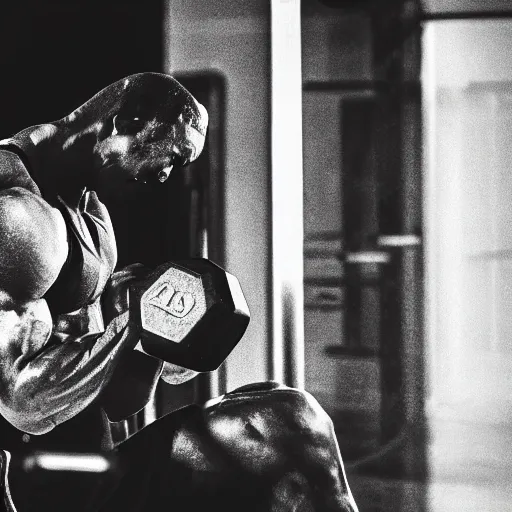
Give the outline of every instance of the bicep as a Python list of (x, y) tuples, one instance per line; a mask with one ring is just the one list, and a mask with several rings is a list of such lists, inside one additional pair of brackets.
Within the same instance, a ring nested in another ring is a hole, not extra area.
[(53, 208), (38, 196), (20, 187), (0, 191), (0, 288), (18, 300), (40, 299), (56, 279), (66, 259), (68, 250), (66, 228), (62, 216)]

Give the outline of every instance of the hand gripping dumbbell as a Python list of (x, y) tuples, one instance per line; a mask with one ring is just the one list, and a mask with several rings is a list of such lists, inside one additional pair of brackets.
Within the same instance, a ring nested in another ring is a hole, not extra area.
[(248, 325), (250, 318), (249, 310), (237, 278), (209, 260), (199, 258), (180, 262), (161, 265), (145, 279), (130, 286), (130, 313), (141, 328), (140, 348), (147, 354), (171, 363), (200, 372), (212, 371), (218, 368), (241, 339)]

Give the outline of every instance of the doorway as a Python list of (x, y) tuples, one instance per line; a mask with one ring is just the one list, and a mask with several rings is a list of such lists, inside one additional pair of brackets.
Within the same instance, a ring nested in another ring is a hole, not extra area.
[(512, 426), (512, 327), (510, 309), (512, 294), (512, 211), (510, 204), (512, 189), (512, 65), (512, 18), (440, 21), (426, 22), (423, 42), (424, 64), (423, 69), (426, 157), (425, 162), (426, 294), (426, 334), (428, 393), (426, 407), (431, 439), (428, 454), (432, 482), (454, 482), (451, 501), (433, 485), (431, 491), (431, 503), (443, 503), (448, 510), (504, 510), (510, 506), (510, 489)]

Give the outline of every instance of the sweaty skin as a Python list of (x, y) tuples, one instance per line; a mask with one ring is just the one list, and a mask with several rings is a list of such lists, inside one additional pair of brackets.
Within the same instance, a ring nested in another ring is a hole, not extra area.
[[(144, 73), (128, 77), (105, 88), (74, 112), (59, 121), (28, 128), (3, 142), (5, 150), (0, 152), (0, 413), (19, 430), (34, 434), (42, 434), (79, 413), (97, 397), (109, 380), (117, 363), (125, 351), (133, 349), (138, 341), (138, 328), (129, 321), (127, 312), (122, 312), (104, 322), (100, 301), (103, 288), (114, 268), (116, 257), (115, 241), (108, 213), (94, 192), (105, 188), (121, 196), (149, 180), (164, 182), (175, 166), (183, 166), (197, 158), (203, 149), (208, 118), (206, 111), (181, 85), (169, 76), (155, 73)], [(47, 296), (63, 271), (71, 251), (70, 232), (66, 225), (72, 224), (83, 242), (96, 256), (88, 273), (75, 285), (85, 298), (76, 311), (65, 311), (60, 315), (52, 314)], [(169, 381), (185, 379), (170, 366), (165, 373)], [(21, 155), (12, 152), (12, 147), (21, 149)]]

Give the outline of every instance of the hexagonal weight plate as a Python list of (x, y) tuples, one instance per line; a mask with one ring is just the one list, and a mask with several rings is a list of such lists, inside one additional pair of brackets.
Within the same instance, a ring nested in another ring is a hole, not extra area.
[(207, 309), (203, 284), (200, 276), (182, 271), (178, 268), (171, 267), (156, 280), (141, 297), (141, 323), (144, 330), (176, 343), (180, 343), (203, 316)]

